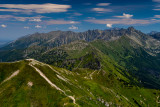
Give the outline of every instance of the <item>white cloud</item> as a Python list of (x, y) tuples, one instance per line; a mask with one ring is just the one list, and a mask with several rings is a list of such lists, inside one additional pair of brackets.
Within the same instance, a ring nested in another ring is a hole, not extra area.
[[(0, 9), (0, 11), (11, 12), (22, 12), (22, 10), (17, 9)], [(28, 12), (30, 11), (23, 10), (24, 12)]]
[(5, 11), (16, 12), (31, 13), (33, 12), (38, 13), (47, 13), (62, 12), (67, 12), (70, 7), (71, 9), (71, 6), (69, 5), (65, 5), (53, 4), (50, 3), (46, 4), (0, 4), (0, 6), (1, 8), (5, 8), (7, 9), (0, 9), (0, 11)]
[(160, 0), (153, 0), (151, 1), (156, 2), (160, 3)]
[(42, 28), (42, 26), (38, 25), (36, 25), (35, 28)]
[(113, 11), (111, 9), (99, 8), (93, 8), (92, 11), (94, 11), (98, 13), (102, 13), (111, 12)]
[(10, 15), (0, 15), (0, 19), (6, 20), (9, 19), (7, 20), (16, 19), (11, 21), (16, 21), (14, 20), (19, 21), (33, 21), (38, 22), (43, 21), (40, 19), (46, 16), (42, 16), (28, 17), (21, 17)]
[(8, 26), (3, 24), (2, 23), (1, 27), (6, 28)]
[(76, 21), (63, 20), (50, 20), (48, 21), (44, 21), (44, 23), (46, 23), (47, 25), (60, 24), (58, 25), (65, 24), (74, 24), (81, 23)]
[(28, 20), (30, 21), (35, 22), (39, 22), (43, 21), (39, 18), (32, 18), (30, 19)]
[(25, 26), (24, 29), (29, 29), (31, 27)]
[(160, 18), (160, 15), (155, 15), (154, 18)]
[(1, 27), (6, 28), (8, 26), (3, 24), (2, 23)]
[(0, 19), (12, 18), (14, 16), (10, 15), (0, 15)]
[(101, 24), (110, 23), (115, 24), (130, 25), (144, 25), (148, 24), (159, 23), (160, 21), (160, 20), (151, 20), (147, 19), (149, 20), (145, 19), (147, 20), (143, 19), (99, 19), (101, 20), (95, 19), (87, 19), (89, 20), (85, 20), (85, 21), (97, 24)]
[(12, 17), (17, 20), (15, 21), (22, 21), (23, 22), (27, 20), (29, 18), (27, 17)]
[(159, 11), (160, 11), (160, 9), (154, 9), (152, 10)]
[(112, 24), (106, 24), (107, 27), (111, 28), (112, 26)]
[(37, 22), (41, 22), (42, 20), (40, 19), (44, 16), (32, 17), (19, 17), (13, 16), (12, 18), (17, 20), (18, 21), (28, 21)]
[(70, 24), (75, 24), (79, 22), (74, 21), (70, 21)]
[(89, 19), (97, 19), (94, 17), (86, 17)]
[(80, 16), (84, 14), (78, 13), (77, 12), (72, 15), (74, 16)]
[(98, 3), (97, 6), (108, 6), (112, 3)]
[(79, 28), (73, 25), (67, 29), (73, 30), (77, 30)]
[(127, 18), (128, 19), (133, 17), (133, 15), (123, 13), (123, 15), (121, 16), (115, 16), (113, 17), (122, 18)]

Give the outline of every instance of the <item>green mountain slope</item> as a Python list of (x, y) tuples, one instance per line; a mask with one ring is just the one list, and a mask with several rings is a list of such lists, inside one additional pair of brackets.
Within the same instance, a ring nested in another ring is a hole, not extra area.
[(43, 107), (50, 106), (91, 106), (95, 107), (99, 106), (103, 107), (104, 106), (135, 106), (151, 106), (158, 107), (159, 101), (159, 97), (160, 93), (159, 90), (142, 88), (131, 84), (126, 80), (128, 79), (122, 81), (121, 77), (115, 76), (110, 72), (103, 70), (77, 69), (73, 72), (63, 69), (54, 67), (37, 61), (32, 59), (11, 63), (0, 63), (0, 105), (3, 106), (38, 106), (36, 107), (43, 106)]
[(112, 41), (97, 40), (92, 42), (78, 41), (73, 42), (70, 44), (55, 48), (36, 56), (35, 55), (31, 56), (30, 57), (34, 58), (40, 61), (60, 67), (61, 67), (65, 68), (69, 70), (73, 70), (79, 68), (87, 68), (95, 70), (101, 70), (99, 69), (106, 70), (111, 72), (118, 71), (122, 71), (124, 72), (119, 72), (119, 75), (124, 75), (128, 77), (128, 74), (130, 74), (130, 81), (132, 81), (134, 76), (138, 81), (140, 81), (145, 86), (149, 88), (160, 88), (159, 80), (160, 72), (160, 58), (158, 55), (154, 56), (148, 52), (149, 50), (143, 47), (131, 38), (127, 36), (122, 36), (120, 39)]
[[(0, 49), (0, 60), (4, 62), (13, 61), (17, 61), (15, 60), (37, 57), (43, 53), (44, 53), (51, 50), (56, 47), (60, 47), (60, 46), (68, 44), (72, 44), (72, 42), (81, 41), (91, 42), (94, 41), (98, 40), (113, 41), (118, 39), (122, 37), (122, 36), (126, 36), (133, 40), (134, 41), (139, 45), (144, 48), (147, 52), (153, 55), (155, 55), (160, 52), (160, 42), (156, 39), (137, 30), (132, 27), (127, 28), (129, 29), (121, 29), (101, 30), (89, 30), (85, 32), (81, 32), (77, 33), (69, 31), (63, 32), (65, 31), (55, 31), (47, 33), (37, 33), (20, 38), (18, 40), (14, 41), (7, 45), (1, 48)], [(80, 46), (82, 44), (81, 42)]]
[(102, 43), (101, 41), (93, 42), (92, 44), (99, 49), (105, 54), (117, 62), (117, 64), (124, 67), (128, 73), (135, 77), (144, 84), (146, 85), (144, 86), (155, 88), (160, 88), (159, 80), (160, 72), (160, 62), (159, 58), (160, 58), (157, 54), (157, 56), (153, 56), (148, 53), (140, 46), (135, 43), (131, 39), (127, 37), (124, 37), (120, 39), (115, 41), (110, 42), (106, 42)]
[[(0, 105), (9, 106), (49, 106), (82, 106), (86, 107), (91, 106), (95, 107), (100, 106), (134, 106), (150, 106), (157, 107), (159, 106), (160, 72), (160, 41), (131, 27), (127, 29), (106, 30), (102, 31), (98, 30), (91, 30), (79, 33), (56, 31), (44, 34), (37, 33), (32, 35), (21, 38), (14, 42), (0, 49), (0, 59), (7, 62), (21, 60), (23, 61), (12, 63), (0, 63), (0, 97), (5, 99), (0, 101)], [(31, 60), (24, 60), (29, 59)]]

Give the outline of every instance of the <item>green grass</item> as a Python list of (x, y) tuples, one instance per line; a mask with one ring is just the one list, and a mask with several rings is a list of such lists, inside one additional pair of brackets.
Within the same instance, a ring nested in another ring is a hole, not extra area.
[[(48, 66), (44, 65), (37, 64), (33, 66), (38, 68), (42, 72), (45, 74), (48, 79), (60, 88), (65, 91), (66, 95), (74, 96), (78, 105), (83, 107), (92, 106), (94, 107), (99, 106), (105, 106), (105, 103), (109, 104), (112, 106), (118, 106), (118, 105), (126, 107), (131, 106), (138, 106), (137, 104), (144, 106), (150, 105), (151, 106), (158, 107), (156, 100), (157, 96), (160, 95), (160, 91), (153, 89), (141, 88), (137, 86), (132, 85), (125, 79), (120, 77), (124, 75), (115, 75), (116, 71), (112, 72), (107, 71), (103, 70), (95, 70), (80, 68), (74, 69), (74, 71), (69, 71), (62, 68), (53, 67), (56, 72), (50, 69)], [(57, 106), (61, 107), (65, 105), (69, 107), (74, 106), (73, 101), (63, 93), (50, 86), (35, 70), (35, 69), (28, 65), (29, 61), (23, 61), (15, 63), (0, 63), (0, 76), (1, 82), (9, 76), (16, 70), (20, 70), (19, 74), (10, 80), (0, 85), (0, 106), (17, 106), (21, 107), (22, 106), (26, 107), (31, 106), (37, 106), (48, 107)], [(34, 84), (31, 88), (26, 84), (30, 81)], [(58, 74), (69, 82), (67, 82), (57, 77)], [(145, 103), (141, 105), (141, 99)], [(92, 73), (92, 79), (89, 77)], [(127, 86), (124, 82), (128, 82)]]
[[(47, 78), (57, 86), (63, 90), (67, 95), (72, 96), (76, 99), (76, 103), (80, 106), (85, 107), (95, 107), (99, 106), (102, 107), (106, 104), (110, 104), (112, 106), (134, 107), (139, 106), (145, 107), (149, 105), (150, 106), (156, 107), (160, 106), (156, 101), (159, 101), (160, 99), (157, 99), (160, 94), (160, 80), (158, 76), (159, 75), (160, 65), (159, 56), (152, 56), (147, 53), (144, 48), (141, 47), (133, 41), (127, 37), (124, 36), (117, 40), (108, 42), (101, 40), (94, 41), (89, 43), (84, 42), (78, 42), (60, 47), (52, 49), (42, 54), (38, 54), (36, 55), (32, 54), (31, 57), (47, 63), (51, 65), (56, 72), (51, 69), (47, 66), (42, 64), (33, 65), (45, 74)], [(73, 101), (62, 92), (59, 91), (52, 87), (36, 72), (34, 68), (28, 65), (30, 62), (26, 60), (21, 61), (13, 63), (0, 63), (0, 105), (10, 107), (17, 106), (21, 107), (36, 106), (48, 107), (57, 106), (59, 107), (66, 106), (70, 107), (78, 105), (73, 104)], [(2, 84), (2, 82), (14, 72), (20, 70), (19, 74), (10, 80)], [(32, 88), (27, 85), (30, 80), (33, 84)], [(78, 46), (82, 44), (83, 44), (81, 47)], [(62, 80), (66, 78), (66, 81)]]

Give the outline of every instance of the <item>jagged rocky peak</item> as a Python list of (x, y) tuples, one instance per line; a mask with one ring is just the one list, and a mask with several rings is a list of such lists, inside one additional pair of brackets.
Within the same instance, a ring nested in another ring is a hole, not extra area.
[(160, 40), (160, 32), (152, 32), (147, 35), (149, 35), (155, 39)]
[(159, 32), (155, 31), (150, 31), (152, 32), (148, 33), (148, 35), (153, 35)]
[(129, 26), (127, 30), (132, 32), (133, 31), (137, 30), (132, 26), (130, 28)]
[(144, 35), (143, 36), (145, 35), (146, 37), (146, 34), (142, 32), (141, 31), (136, 29), (132, 26), (130, 28), (129, 26), (126, 30), (125, 28), (127, 34), (132, 35), (142, 35), (140, 36)]
[[(94, 30), (89, 30), (84, 33), (92, 34), (99, 34), (103, 31), (101, 30), (96, 29)], [(83, 33), (85, 32), (81, 32)]]
[(117, 30), (121, 30), (123, 28), (113, 27), (115, 28), (108, 29), (105, 31), (110, 30), (112, 31)]
[(37, 33), (27, 36), (23, 37), (8, 45), (0, 49), (0, 50), (13, 49), (20, 49), (27, 48), (31, 46), (37, 47), (41, 46), (42, 47), (47, 47), (51, 48), (59, 46), (66, 44), (68, 44), (75, 41), (84, 40), (88, 42), (90, 42), (96, 40), (104, 40), (108, 41), (115, 40), (119, 39), (122, 35), (123, 36), (127, 35), (131, 37), (135, 37), (133, 38), (137, 40), (136, 41), (140, 39), (143, 41), (146, 40), (146, 39), (149, 35), (148, 36), (142, 32), (138, 30), (137, 31), (134, 27), (130, 27), (126, 29), (122, 28), (116, 28), (104, 30), (94, 29), (96, 30), (89, 30), (84, 32), (80, 32), (64, 31), (54, 31), (47, 33)]

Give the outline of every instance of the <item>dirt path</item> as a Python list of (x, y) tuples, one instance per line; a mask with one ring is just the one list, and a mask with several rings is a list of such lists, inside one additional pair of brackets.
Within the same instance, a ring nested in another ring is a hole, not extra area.
[[(57, 86), (48, 79), (40, 70), (30, 63), (28, 64), (35, 69), (39, 74), (39, 75), (45, 79), (51, 86), (60, 91), (63, 93), (65, 93), (63, 94), (73, 100), (73, 103), (77, 105), (79, 104), (76, 104), (76, 101), (74, 97), (72, 96), (67, 95), (65, 92), (66, 91), (64, 91)], [(54, 69), (51, 67), (49, 67), (53, 69), (52, 70)], [(48, 66), (49, 66), (49, 65), (48, 64)]]
[(39, 69), (34, 66), (30, 64), (29, 65), (35, 69), (40, 75), (42, 77), (53, 87), (62, 92), (65, 92), (62, 90), (50, 81)]
[(14, 74), (13, 72), (11, 76), (4, 80), (1, 84), (2, 84), (7, 81), (11, 79), (17, 75), (19, 75), (17, 74), (21, 71), (19, 70), (15, 71)]

